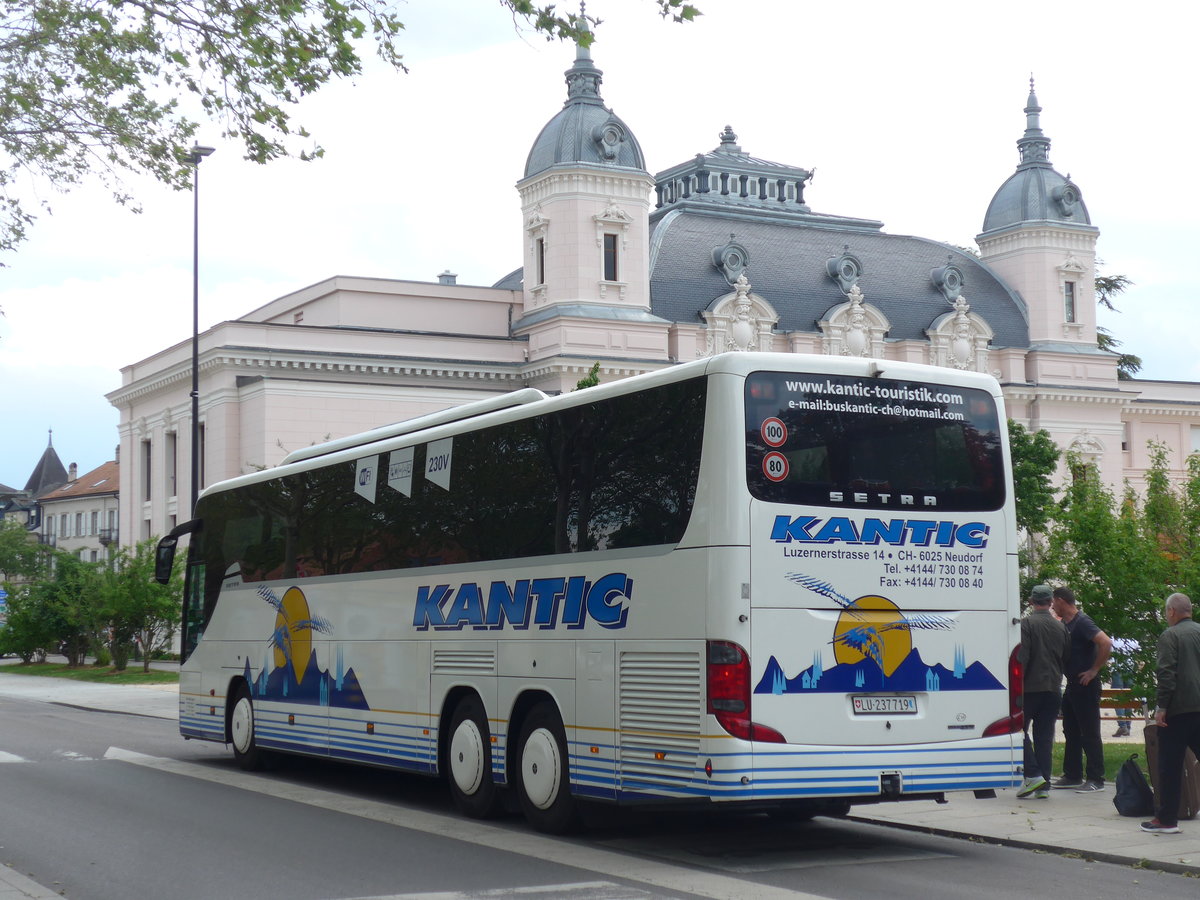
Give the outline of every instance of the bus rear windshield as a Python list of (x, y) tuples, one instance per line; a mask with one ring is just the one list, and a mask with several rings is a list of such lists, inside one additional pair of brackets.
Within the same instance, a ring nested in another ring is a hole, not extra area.
[(754, 498), (777, 503), (901, 509), (992, 510), (1000, 508), (1006, 500), (1001, 433), (996, 405), (991, 394), (979, 389), (868, 377), (770, 372), (757, 372), (747, 378), (745, 394), (748, 487)]

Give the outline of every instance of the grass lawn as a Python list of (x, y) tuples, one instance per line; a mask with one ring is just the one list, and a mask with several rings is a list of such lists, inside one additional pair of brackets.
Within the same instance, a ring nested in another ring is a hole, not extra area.
[[(1103, 742), (1106, 781), (1110, 783), (1115, 779), (1118, 770), (1123, 762), (1133, 753), (1138, 753), (1137, 761), (1143, 772), (1149, 775), (1144, 743), (1140, 741), (1114, 742)], [(1055, 743), (1053, 753), (1053, 761), (1055, 778), (1062, 774), (1062, 763), (1065, 746), (1061, 741)]]
[(92, 682), (129, 685), (175, 683), (179, 680), (178, 672), (152, 669), (147, 673), (142, 672), (142, 662), (131, 663), (123, 673), (109, 667), (100, 667), (89, 665), (73, 668), (61, 663), (23, 663), (0, 665), (0, 674), (34, 675), (52, 677), (59, 677)]

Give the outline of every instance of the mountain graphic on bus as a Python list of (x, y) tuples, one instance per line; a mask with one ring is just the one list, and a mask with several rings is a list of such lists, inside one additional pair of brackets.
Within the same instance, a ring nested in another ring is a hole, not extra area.
[(842, 663), (824, 670), (818, 661), (792, 678), (788, 679), (778, 659), (771, 655), (762, 678), (753, 691), (757, 694), (822, 693), (845, 693), (859, 691), (892, 691), (915, 692), (982, 690), (1003, 690), (1004, 686), (979, 662), (960, 667), (948, 668), (939, 663), (930, 667), (915, 648), (890, 675), (886, 675), (873, 660), (864, 657), (856, 663)]
[(312, 615), (303, 591), (297, 587), (288, 588), (281, 599), (270, 587), (260, 585), (257, 595), (276, 610), (276, 618), (258, 675), (254, 676), (248, 656), (244, 668), (244, 675), (254, 698), (359, 709), (370, 709), (353, 669), (345, 669), (342, 646), (337, 646), (336, 671), (321, 670), (312, 643), (313, 632), (330, 634), (333, 626), (326, 619)]
[(341, 671), (341, 655), (339, 651), (339, 667), (335, 673), (320, 670), (315, 651), (310, 656), (301, 678), (297, 679), (292, 666), (270, 668), (265, 664), (256, 677), (247, 658), (244, 674), (253, 698), (334, 707), (367, 710), (371, 708), (353, 670)]
[(1004, 685), (980, 662), (967, 663), (965, 647), (956, 645), (952, 669), (940, 663), (931, 666), (925, 663), (912, 641), (915, 632), (952, 630), (956, 623), (952, 616), (933, 613), (905, 615), (889, 598), (878, 595), (867, 595), (851, 600), (840, 593), (829, 583), (801, 573), (789, 573), (787, 579), (797, 585), (835, 601), (841, 608), (830, 643), (833, 647), (835, 664), (826, 669), (819, 650), (814, 654), (812, 665), (792, 678), (788, 678), (780, 662), (772, 655), (754, 693), (784, 694), (800, 692), (905, 691), (1004, 690)]

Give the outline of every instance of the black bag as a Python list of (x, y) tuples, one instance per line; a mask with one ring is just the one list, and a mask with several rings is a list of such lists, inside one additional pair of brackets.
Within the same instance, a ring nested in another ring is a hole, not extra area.
[(1154, 814), (1154, 798), (1153, 793), (1137, 761), (1138, 754), (1133, 752), (1121, 766), (1116, 775), (1114, 805), (1121, 816), (1140, 817)]

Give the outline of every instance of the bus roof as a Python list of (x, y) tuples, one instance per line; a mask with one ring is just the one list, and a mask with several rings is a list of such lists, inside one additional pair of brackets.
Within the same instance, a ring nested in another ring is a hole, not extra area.
[(459, 421), (492, 412), (546, 399), (548, 395), (537, 389), (526, 388), (449, 408), (429, 414), (293, 451), (286, 456), (280, 466), (333, 453), (340, 450), (410, 433), (443, 424)]
[(758, 370), (790, 371), (914, 380), (982, 389), (999, 399), (1002, 395), (998, 382), (987, 374), (907, 362), (848, 356), (734, 351), (658, 369), (577, 391), (549, 396), (537, 389), (526, 388), (294, 451), (286, 456), (279, 466), (235, 477), (213, 485), (203, 491), (201, 495), (272, 478), (311, 467), (318, 458), (337, 455), (345, 460), (395, 449), (395, 439), (423, 432), (433, 432), (419, 441), (452, 435), (454, 431), (443, 428), (469, 419), (486, 417), (486, 424), (505, 422), (529, 415), (580, 405), (701, 375), (724, 374), (744, 377)]

